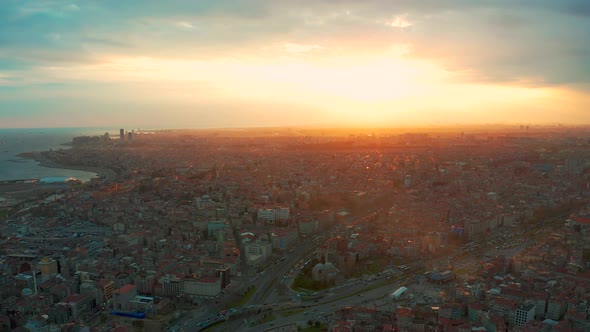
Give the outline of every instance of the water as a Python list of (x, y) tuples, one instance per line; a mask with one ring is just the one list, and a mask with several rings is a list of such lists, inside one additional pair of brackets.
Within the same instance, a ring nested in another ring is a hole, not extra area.
[(64, 128), (4, 129), (0, 128), (0, 180), (33, 179), (38, 179), (46, 177), (56, 177), (75, 178), (84, 182), (96, 177), (96, 173), (83, 171), (49, 168), (39, 166), (37, 162), (29, 159), (24, 159), (16, 155), (27, 152), (47, 151), (51, 149), (68, 149), (69, 147), (60, 144), (71, 143), (73, 137), (87, 135), (101, 135), (107, 132), (118, 135), (118, 129), (108, 128)]

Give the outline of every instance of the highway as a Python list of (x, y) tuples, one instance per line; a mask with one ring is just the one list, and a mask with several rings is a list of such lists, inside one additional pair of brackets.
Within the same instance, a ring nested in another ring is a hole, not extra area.
[[(408, 264), (410, 270), (404, 273), (394, 268), (395, 273), (390, 281), (383, 276), (369, 280), (350, 280), (344, 284), (319, 292), (320, 298), (313, 301), (301, 301), (289, 287), (298, 270), (290, 278), (283, 278), (296, 265), (300, 265), (311, 257), (318, 241), (308, 241), (286, 256), (284, 261), (270, 266), (262, 275), (258, 274), (243, 281), (251, 285), (257, 285), (257, 290), (247, 304), (235, 310), (231, 315), (219, 316), (219, 308), (211, 307), (207, 310), (191, 313), (188, 320), (183, 320), (168, 330), (175, 331), (194, 331), (199, 323), (209, 320), (208, 325), (218, 324), (207, 329), (207, 331), (262, 331), (295, 323), (303, 323), (309, 320), (327, 322), (338, 308), (359, 305), (380, 308), (388, 308), (393, 309), (396, 304), (387, 296), (401, 286), (406, 286), (419, 294), (423, 288), (435, 288), (434, 295), (439, 291), (438, 287), (425, 285), (423, 272), (435, 268), (446, 268), (447, 259), (436, 257), (423, 261), (418, 261)], [(534, 243), (534, 237), (527, 240), (510, 231), (489, 236), (483, 241), (474, 241), (468, 250), (457, 250), (447, 258), (454, 266), (470, 274), (478, 268), (482, 255), (495, 255), (500, 254), (513, 255)], [(265, 323), (259, 323), (268, 312), (275, 318)], [(437, 299), (422, 295), (427, 303), (436, 303)], [(284, 294), (279, 295), (277, 286), (284, 287)]]
[[(418, 294), (423, 290), (422, 294), (437, 293), (438, 286), (426, 283), (423, 271), (419, 270), (419, 266), (435, 266), (441, 262), (440, 258), (435, 258), (422, 263), (418, 262), (409, 265), (412, 269), (404, 274), (398, 271), (398, 275), (393, 277), (390, 282), (382, 277), (366, 282), (358, 280), (321, 292), (324, 296), (317, 302), (303, 302), (301, 311), (288, 316), (274, 315), (278, 319), (248, 328), (247, 331), (265, 331), (272, 328), (297, 323), (305, 322), (310, 319), (325, 322), (330, 319), (335, 310), (342, 307), (360, 305), (370, 307), (393, 310), (398, 303), (394, 302), (388, 295), (402, 286), (407, 286)], [(495, 252), (502, 246), (510, 247), (509, 251), (513, 254), (523, 249), (530, 244), (530, 241), (514, 241), (512, 236), (500, 236), (482, 243), (480, 249), (473, 252), (457, 255), (453, 263), (457, 266), (469, 268), (473, 270), (478, 268), (476, 261), (480, 259), (481, 252)], [(436, 304), (441, 299), (429, 298), (428, 303)], [(245, 330), (247, 326), (241, 325), (238, 330)], [(384, 284), (373, 289), (375, 283)], [(424, 300), (420, 298), (416, 301)]]
[[(379, 278), (367, 283), (360, 280), (351, 281), (347, 284), (325, 291), (320, 299), (312, 301), (303, 301), (299, 303), (293, 303), (287, 302), (255, 306), (256, 310), (225, 321), (225, 323), (216, 326), (210, 331), (263, 331), (276, 327), (312, 320), (327, 322), (338, 308), (354, 305), (372, 305), (378, 307), (391, 306), (392, 302), (389, 295), (409, 279), (406, 276), (401, 279), (389, 282), (386, 278)], [(260, 320), (267, 313), (272, 313), (276, 319), (265, 323), (254, 326), (250, 323)], [(375, 287), (376, 282), (383, 285)], [(261, 309), (260, 314), (257, 309)]]
[[(314, 242), (310, 240), (311, 243), (292, 252), (285, 261), (274, 266), (262, 276), (258, 275), (249, 280), (259, 288), (247, 304), (240, 308), (235, 308), (236, 312), (232, 315), (220, 317), (218, 311), (211, 310), (195, 315), (175, 326), (177, 331), (190, 331), (195, 329), (199, 323), (209, 320), (208, 325), (218, 324), (207, 329), (207, 331), (264, 331), (276, 327), (313, 320), (327, 322), (338, 308), (359, 305), (393, 309), (394, 303), (388, 296), (401, 286), (418, 287), (416, 282), (423, 282), (423, 271), (420, 266), (435, 266), (441, 264), (441, 258), (434, 258), (424, 262), (416, 262), (409, 264), (410, 270), (405, 273), (396, 268), (394, 274), (390, 280), (384, 274), (380, 277), (372, 277), (372, 280), (352, 279), (342, 285), (318, 292), (320, 296), (319, 300), (303, 301), (299, 299), (295, 301), (278, 301), (282, 298), (290, 299), (297, 298), (296, 293), (287, 287), (287, 293), (280, 297), (276, 291), (276, 286), (281, 283), (289, 286), (295, 274), (290, 278), (283, 279), (278, 276), (283, 276), (296, 264), (307, 259), (306, 254), (315, 248)], [(481, 248), (475, 252), (461, 254), (456, 256), (454, 264), (458, 266), (476, 268), (474, 262), (480, 252), (499, 244), (498, 240), (488, 243), (483, 243)], [(268, 313), (274, 314), (274, 320), (256, 325)]]
[[(281, 282), (283, 277), (300, 261), (313, 254), (317, 246), (318, 242), (314, 241), (306, 241), (301, 245), (297, 246), (292, 252), (285, 255), (285, 260), (277, 264), (273, 263), (261, 273), (251, 276), (243, 276), (241, 281), (248, 285), (252, 285), (256, 286), (256, 291), (248, 301), (244, 307), (249, 305), (253, 306), (249, 311), (245, 313), (240, 309), (239, 315), (249, 314), (263, 308), (255, 305), (262, 305), (272, 303), (276, 303), (279, 297), (276, 291)], [(199, 310), (193, 310), (187, 313), (184, 318), (180, 319), (171, 326), (166, 329), (169, 331), (191, 331), (202, 322), (209, 321), (208, 326), (220, 321), (228, 320), (228, 317), (219, 317), (220, 309), (229, 304), (224, 293), (215, 298), (217, 304), (213, 303), (204, 304)], [(286, 290), (291, 297), (295, 297), (295, 293), (286, 286)], [(233, 319), (228, 321), (232, 326), (235, 324)], [(224, 323), (222, 326), (228, 327)]]

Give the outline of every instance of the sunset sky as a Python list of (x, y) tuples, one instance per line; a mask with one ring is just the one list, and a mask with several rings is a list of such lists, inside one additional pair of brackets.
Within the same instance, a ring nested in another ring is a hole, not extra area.
[(191, 128), (202, 127), (299, 126), (391, 126), (490, 123), (543, 123), (590, 124), (590, 0), (389, 0), (275, 1), (175, 0), (102, 0), (98, 1), (0, 0), (0, 127), (80, 127), (103, 126)]

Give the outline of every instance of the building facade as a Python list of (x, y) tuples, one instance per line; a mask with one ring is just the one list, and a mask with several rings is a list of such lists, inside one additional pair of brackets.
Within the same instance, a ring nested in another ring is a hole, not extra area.
[(517, 308), (515, 312), (514, 323), (515, 326), (521, 326), (533, 320), (535, 315), (535, 305), (531, 303), (527, 303), (529, 304), (525, 304), (519, 308)]

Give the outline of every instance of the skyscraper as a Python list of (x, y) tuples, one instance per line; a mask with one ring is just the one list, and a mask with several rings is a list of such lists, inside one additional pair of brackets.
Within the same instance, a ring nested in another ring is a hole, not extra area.
[(124, 130), (122, 127), (120, 130), (120, 140), (122, 143), (125, 139), (125, 135)]

